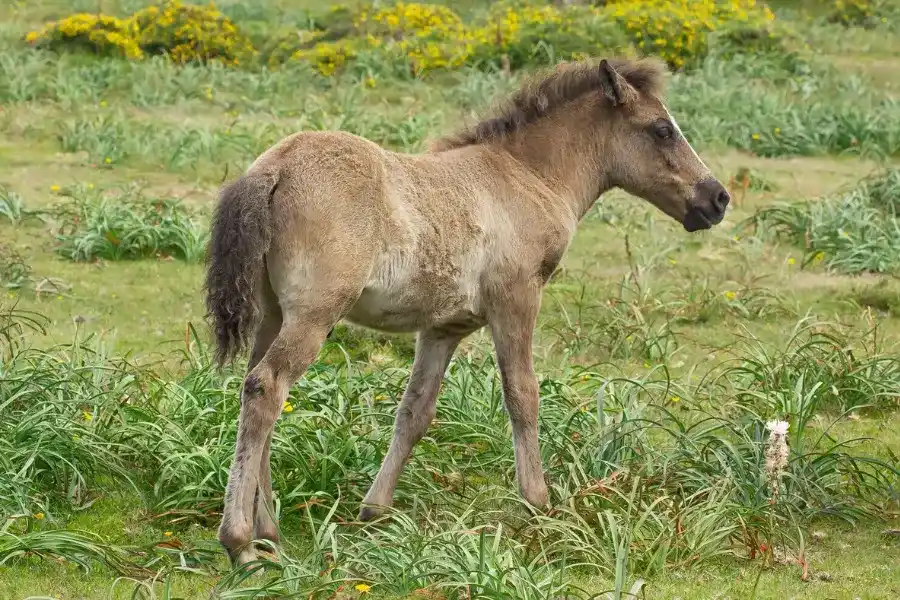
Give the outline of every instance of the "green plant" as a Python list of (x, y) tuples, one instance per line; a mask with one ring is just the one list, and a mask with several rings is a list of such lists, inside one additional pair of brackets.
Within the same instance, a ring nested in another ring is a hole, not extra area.
[(31, 271), (30, 267), (23, 257), (13, 248), (5, 244), (0, 244), (0, 287), (5, 288), (10, 290), (22, 288), (27, 282)]
[(822, 200), (793, 204), (782, 204), (762, 209), (744, 223), (745, 227), (755, 227), (763, 236), (784, 238), (804, 248), (805, 255), (804, 264), (820, 262), (828, 267), (845, 273), (876, 272), (896, 273), (900, 267), (900, 222), (898, 218), (898, 201), (900, 197), (900, 170), (890, 169), (862, 180), (853, 190)]
[(22, 197), (18, 194), (9, 190), (4, 186), (0, 185), (0, 216), (6, 217), (13, 225), (18, 224), (28, 212), (24, 208), (24, 203)]
[(206, 232), (196, 220), (195, 216), (177, 201), (170, 199), (146, 199), (137, 190), (127, 190), (115, 197), (105, 197), (101, 191), (93, 191), (83, 187), (74, 191), (70, 201), (56, 206), (52, 213), (56, 221), (56, 252), (74, 261), (89, 261), (94, 259), (123, 260), (153, 257), (162, 258), (172, 257), (192, 262), (201, 261), (205, 247)]

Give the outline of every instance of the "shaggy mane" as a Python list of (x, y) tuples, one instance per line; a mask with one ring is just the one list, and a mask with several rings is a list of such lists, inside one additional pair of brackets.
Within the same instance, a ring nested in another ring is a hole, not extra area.
[[(532, 76), (508, 99), (495, 116), (483, 119), (473, 127), (438, 140), (432, 149), (438, 151), (485, 143), (502, 138), (545, 116), (587, 93), (599, 90), (601, 81), (598, 61), (580, 61), (559, 64), (555, 69)], [(640, 93), (657, 95), (662, 93), (665, 85), (666, 68), (662, 62), (652, 58), (633, 60), (625, 58), (608, 59), (609, 64), (632, 86)]]

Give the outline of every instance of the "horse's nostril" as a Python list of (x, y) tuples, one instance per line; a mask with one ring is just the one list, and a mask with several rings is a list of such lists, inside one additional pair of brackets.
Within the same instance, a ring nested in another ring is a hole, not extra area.
[(728, 192), (723, 189), (717, 195), (713, 202), (715, 207), (718, 211), (723, 212), (727, 206), (730, 200), (730, 196)]

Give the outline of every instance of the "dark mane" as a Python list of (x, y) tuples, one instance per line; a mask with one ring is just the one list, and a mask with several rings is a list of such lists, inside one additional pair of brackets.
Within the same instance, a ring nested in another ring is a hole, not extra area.
[[(445, 150), (492, 141), (516, 131), (589, 92), (598, 90), (601, 82), (599, 62), (591, 61), (560, 63), (553, 71), (540, 73), (528, 79), (494, 116), (482, 120), (473, 127), (437, 141), (433, 150)], [(633, 60), (625, 58), (608, 59), (609, 64), (632, 86), (642, 94), (660, 94), (664, 89), (666, 68), (662, 62), (652, 58)]]

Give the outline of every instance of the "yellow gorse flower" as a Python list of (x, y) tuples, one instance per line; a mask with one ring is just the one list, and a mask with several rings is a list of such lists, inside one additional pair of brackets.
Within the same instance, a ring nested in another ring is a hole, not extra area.
[[(658, 55), (677, 69), (705, 55), (709, 34), (728, 25), (760, 27), (775, 19), (770, 9), (754, 0), (609, 0), (604, 6), (558, 5), (532, 0), (500, 0), (478, 21), (466, 22), (448, 6), (416, 2), (397, 2), (389, 6), (367, 6), (354, 12), (344, 6), (332, 6), (331, 14), (348, 13), (351, 31), (337, 40), (322, 41), (329, 32), (320, 30), (302, 31), (286, 36), (266, 58), (272, 67), (285, 60), (305, 61), (325, 77), (333, 75), (361, 54), (377, 52), (379, 60), (404, 60), (414, 74), (487, 62), (496, 64), (504, 55), (512, 68), (533, 61), (537, 48), (552, 46), (557, 57), (571, 59), (632, 47)], [(89, 13), (74, 14), (25, 35), (25, 42), (32, 45), (81, 45), (100, 53), (138, 60), (161, 50), (177, 63), (214, 60), (234, 67), (259, 54), (246, 36), (211, 3), (205, 7), (171, 0), (158, 5), (149, 6), (124, 19)]]
[(204, 7), (184, 3), (179, 0), (169, 0), (162, 4), (141, 9), (125, 20), (101, 14), (79, 13), (48, 24), (41, 30), (29, 32), (25, 37), (27, 44), (48, 46), (75, 45), (85, 46), (100, 54), (121, 56), (128, 59), (137, 60), (144, 58), (147, 53), (157, 53), (162, 49), (169, 58), (179, 63), (214, 60), (230, 65), (238, 65), (243, 56), (253, 54), (255, 50), (247, 37), (241, 34), (234, 23), (215, 8), (213, 2)]

